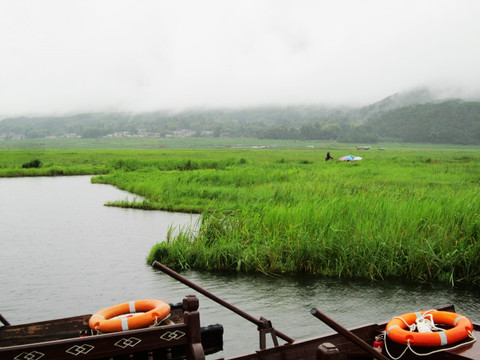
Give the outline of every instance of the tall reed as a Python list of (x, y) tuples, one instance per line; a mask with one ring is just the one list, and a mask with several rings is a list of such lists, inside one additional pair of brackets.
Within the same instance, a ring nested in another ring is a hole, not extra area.
[(444, 155), (440, 157), (428, 154), (433, 157), (415, 156), (403, 157), (393, 160), (379, 157), (370, 163), (341, 164), (277, 162), (257, 168), (251, 166), (224, 173), (209, 171), (177, 178), (179, 182), (192, 184), (193, 199), (208, 186), (209, 191), (218, 191), (206, 204), (209, 209), (204, 214), (198, 235), (182, 233), (176, 239), (156, 245), (149, 257), (176, 266), (234, 271), (260, 271), (272, 273), (287, 273), (300, 272), (333, 276), (379, 279), (399, 277), (414, 280), (480, 284), (480, 263), (476, 260), (480, 254), (480, 193), (477, 187), (479, 163), (476, 157), (460, 160)]

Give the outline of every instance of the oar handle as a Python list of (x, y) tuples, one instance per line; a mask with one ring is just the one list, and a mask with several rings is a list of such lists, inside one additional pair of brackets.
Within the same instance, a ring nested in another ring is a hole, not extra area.
[[(152, 265), (156, 269), (160, 270), (178, 281), (186, 285), (202, 294), (232, 311), (241, 316), (247, 320), (255, 324), (260, 328), (265, 328), (265, 321), (258, 319), (243, 311), (206, 290), (164, 265), (158, 262), (159, 261), (154, 261)], [(273, 329), (276, 335), (282, 339), (289, 343), (293, 343), (295, 340), (290, 337), (275, 329)]]
[(356, 344), (376, 359), (383, 360), (389, 360), (387, 357), (377, 351), (371, 346), (359, 337), (331, 319), (317, 309), (313, 308), (310, 311), (312, 315), (313, 315), (322, 321), (327, 325), (336, 331), (344, 336), (351, 341)]
[(1, 322), (6, 326), (10, 326), (10, 323), (3, 317), (4, 316), (0, 314), (0, 322)]

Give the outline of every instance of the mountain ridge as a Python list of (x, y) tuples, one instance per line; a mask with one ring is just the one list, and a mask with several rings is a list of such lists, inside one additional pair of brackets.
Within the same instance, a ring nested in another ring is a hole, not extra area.
[[(480, 143), (480, 102), (461, 99), (440, 98), (439, 93), (425, 87), (391, 95), (375, 103), (359, 108), (342, 106), (331, 107), (323, 105), (260, 106), (252, 108), (228, 109), (191, 109), (177, 112), (163, 111), (137, 113), (119, 112), (97, 113), (87, 113), (56, 117), (19, 117), (0, 120), (0, 139), (53, 137), (67, 134), (89, 138), (106, 136), (110, 134), (127, 134), (141, 136), (178, 136), (180, 130), (184, 136), (213, 136), (250, 137), (276, 139), (334, 140), (341, 142), (377, 142), (387, 138), (407, 142), (412, 141), (465, 143), (472, 144)], [(462, 124), (461, 132), (454, 125), (455, 121)]]

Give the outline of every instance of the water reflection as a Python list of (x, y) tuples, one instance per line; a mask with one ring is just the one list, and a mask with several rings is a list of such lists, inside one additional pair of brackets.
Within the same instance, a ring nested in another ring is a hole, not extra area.
[(2, 214), (0, 225), (2, 229), (0, 261), (0, 283), (10, 291), (1, 291), (1, 313), (13, 323), (92, 312), (114, 303), (128, 299), (156, 297), (160, 295), (158, 290), (149, 286), (148, 277), (153, 277), (145, 260), (153, 244), (164, 240), (171, 224), (179, 227), (194, 224), (198, 216), (194, 215), (104, 207), (104, 202), (132, 198), (132, 195), (109, 186), (90, 183), (90, 177), (63, 177), (59, 178), (38, 178), (0, 179), (0, 210)]
[[(105, 207), (104, 202), (125, 199), (133, 196), (109, 186), (91, 184), (89, 177), (64, 177), (60, 178), (36, 178), (0, 179), (0, 226), (2, 230), (0, 260), (0, 312), (13, 324), (91, 313), (117, 303), (136, 299), (157, 298), (174, 303), (181, 301), (186, 294), (196, 293), (184, 285), (145, 264), (145, 258), (154, 243), (164, 240), (170, 225), (185, 226), (196, 224), (197, 216)], [(255, 317), (262, 316), (272, 321), (275, 328), (294, 338), (307, 338), (332, 331), (308, 312), (314, 306), (346, 327), (388, 320), (396, 315), (417, 310), (426, 310), (436, 305), (451, 303), (456, 305), (457, 311), (476, 321), (480, 321), (479, 288), (454, 289), (441, 285), (428, 285), (392, 282), (375, 282), (303, 276), (272, 276), (183, 271), (182, 275)], [(253, 351), (258, 348), (258, 334), (255, 325), (197, 293), (200, 299), (201, 324), (222, 323), (225, 329), (225, 352), (210, 356), (214, 358)]]

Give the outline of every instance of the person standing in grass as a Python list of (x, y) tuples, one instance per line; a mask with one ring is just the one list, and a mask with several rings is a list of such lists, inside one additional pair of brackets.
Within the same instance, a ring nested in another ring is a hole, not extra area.
[(331, 160), (335, 159), (330, 155), (330, 152), (327, 152), (325, 159), (325, 161)]

